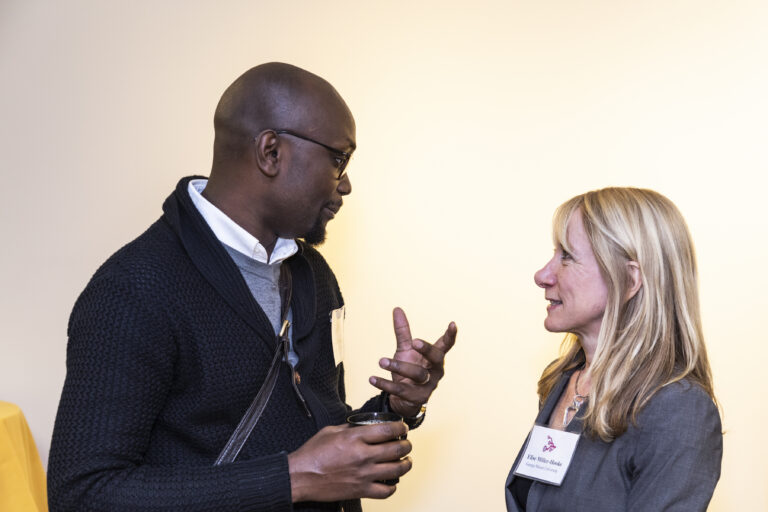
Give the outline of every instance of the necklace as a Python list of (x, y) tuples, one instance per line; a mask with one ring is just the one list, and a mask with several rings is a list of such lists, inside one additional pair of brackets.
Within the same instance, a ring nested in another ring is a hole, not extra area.
[(575, 395), (571, 404), (572, 405), (567, 406), (564, 412), (563, 419), (563, 428), (565, 428), (570, 422), (568, 417), (571, 412), (575, 414), (580, 408), (587, 396), (582, 395), (578, 393), (578, 388), (580, 377), (584, 370), (580, 370), (577, 376), (575, 387)]

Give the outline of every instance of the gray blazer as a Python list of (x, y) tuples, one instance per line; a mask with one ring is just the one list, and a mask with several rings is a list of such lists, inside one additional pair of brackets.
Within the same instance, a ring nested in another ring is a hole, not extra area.
[[(690, 512), (706, 510), (720, 475), (722, 452), (722, 432), (719, 411), (710, 398), (699, 386), (683, 381), (666, 386), (656, 393), (638, 415), (636, 427), (631, 423), (625, 433), (610, 443), (582, 435), (567, 473), (560, 487), (537, 482), (531, 483), (526, 512), (554, 512), (567, 511), (612, 512), (625, 511), (638, 512), (681, 511)], [(563, 375), (543, 405), (535, 422), (546, 425), (568, 381), (570, 373)], [(505, 491), (507, 510), (513, 512), (521, 511), (508, 488), (516, 477), (512, 474), (522, 455), (522, 448), (507, 478)], [(582, 419), (578, 416), (567, 426), (567, 432), (582, 432)]]

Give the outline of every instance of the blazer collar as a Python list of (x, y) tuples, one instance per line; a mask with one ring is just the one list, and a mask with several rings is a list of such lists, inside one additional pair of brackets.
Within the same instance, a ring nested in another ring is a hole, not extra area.
[[(581, 367), (563, 373), (547, 397), (536, 418), (535, 423), (539, 425), (547, 425), (550, 417), (562, 394), (572, 374)], [(506, 490), (506, 498), (508, 510), (518, 510), (510, 491), (509, 488), (515, 478), (514, 471), (518, 464), (528, 441), (526, 440), (517, 456), (513, 465), (508, 475), (505, 486)], [(581, 433), (583, 429), (583, 421), (581, 416), (578, 412), (566, 428), (566, 432)], [(585, 410), (586, 400), (585, 400), (580, 409), (581, 414)], [(529, 492), (529, 498), (536, 499), (535, 494)], [(528, 504), (531, 509), (533, 504), (529, 500)]]

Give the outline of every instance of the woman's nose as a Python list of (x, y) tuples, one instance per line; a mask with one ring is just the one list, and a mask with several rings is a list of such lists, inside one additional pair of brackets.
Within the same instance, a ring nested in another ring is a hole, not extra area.
[(555, 274), (552, 267), (553, 266), (554, 256), (544, 267), (537, 271), (534, 275), (534, 280), (537, 286), (544, 288), (550, 287), (554, 284), (555, 280)]

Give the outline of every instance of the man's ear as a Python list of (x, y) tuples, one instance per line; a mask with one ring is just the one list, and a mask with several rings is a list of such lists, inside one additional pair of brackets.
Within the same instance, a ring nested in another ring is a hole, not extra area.
[(276, 176), (279, 171), (279, 167), (278, 163), (281, 155), (280, 140), (276, 133), (272, 130), (264, 130), (255, 138), (255, 160), (260, 171), (266, 176), (272, 178)]
[(643, 284), (642, 277), (639, 264), (634, 261), (628, 261), (626, 265), (629, 281), (629, 285), (625, 299), (627, 301), (634, 297), (641, 288)]

